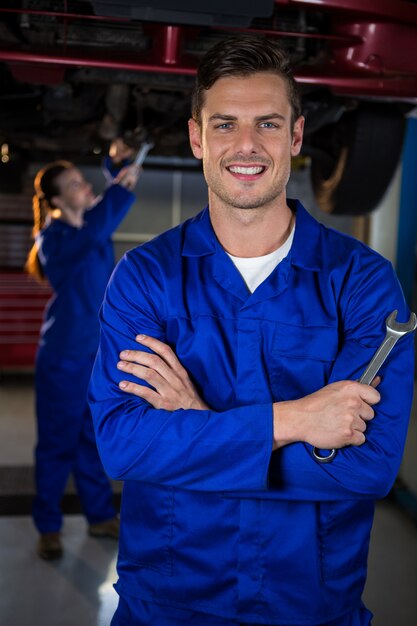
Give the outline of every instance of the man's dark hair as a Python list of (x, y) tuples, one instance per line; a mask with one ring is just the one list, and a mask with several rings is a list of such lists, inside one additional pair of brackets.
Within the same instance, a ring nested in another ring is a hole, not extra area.
[(230, 76), (244, 77), (259, 72), (270, 72), (281, 76), (287, 85), (288, 96), (292, 111), (292, 128), (297, 118), (301, 115), (301, 99), (298, 86), (293, 76), (288, 55), (284, 49), (276, 42), (266, 38), (248, 34), (244, 34), (231, 37), (218, 43), (207, 52), (200, 63), (192, 96), (192, 116), (195, 121), (200, 124), (200, 117), (205, 97), (205, 91), (211, 88), (218, 79)]

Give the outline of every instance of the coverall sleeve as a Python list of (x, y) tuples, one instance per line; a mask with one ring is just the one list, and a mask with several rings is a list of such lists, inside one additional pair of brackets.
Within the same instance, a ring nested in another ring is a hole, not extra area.
[(132, 159), (123, 159), (119, 164), (115, 164), (110, 156), (107, 154), (103, 160), (102, 168), (105, 177), (108, 182), (112, 182), (113, 180), (118, 174), (122, 168), (127, 167), (132, 164)]
[[(67, 273), (67, 268), (78, 263), (83, 263), (90, 252), (92, 247), (100, 245), (109, 239), (125, 216), (135, 200), (135, 195), (118, 184), (112, 184), (106, 191), (94, 207), (85, 213), (85, 225), (81, 228), (68, 228), (60, 237), (56, 237), (55, 233), (50, 237), (46, 236), (41, 242), (41, 254), (47, 269), (48, 276), (55, 273), (60, 273), (63, 267)], [(52, 261), (50, 266), (48, 260)]]
[[(166, 342), (163, 318), (164, 302), (161, 285), (157, 285), (157, 271), (148, 265), (144, 269), (139, 262), (133, 269), (125, 256), (117, 267), (109, 283), (100, 315), (101, 325), (101, 340), (91, 379), (89, 399), (95, 425), (97, 443), (103, 464), (109, 475), (115, 479), (144, 481), (202, 491), (243, 490), (266, 490), (268, 470), (272, 447), (272, 406), (270, 402), (260, 406), (241, 407), (224, 412), (205, 410), (177, 410), (172, 412), (155, 409), (144, 400), (122, 392), (117, 385), (122, 379), (139, 380), (119, 371), (116, 366), (122, 349), (139, 349), (134, 339), (138, 333), (148, 334)], [(153, 275), (152, 299), (147, 291), (146, 285), (149, 275)]]
[[(384, 497), (392, 486), (399, 469), (404, 448), (412, 402), (414, 377), (413, 372), (414, 357), (413, 334), (399, 340), (380, 371), (382, 381), (378, 387), (381, 395), (381, 402), (374, 406), (375, 418), (368, 424), (365, 443), (358, 447), (350, 446), (340, 449), (332, 462), (319, 464), (311, 455), (312, 446), (301, 443), (291, 444), (273, 453), (270, 466), (271, 496), (288, 500), (320, 500), (372, 499)], [(329, 383), (341, 380), (358, 380), (385, 336), (385, 319), (394, 310), (398, 310), (397, 320), (401, 322), (408, 321), (409, 313), (398, 281), (390, 264), (384, 259), (370, 265), (367, 271), (352, 272), (341, 293), (339, 305), (342, 312), (342, 336), (341, 347), (333, 367)]]

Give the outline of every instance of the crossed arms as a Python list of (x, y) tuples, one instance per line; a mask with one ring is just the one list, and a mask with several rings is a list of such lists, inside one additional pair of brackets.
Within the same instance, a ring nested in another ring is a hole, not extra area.
[[(260, 367), (252, 378), (251, 363), (246, 363), (238, 397), (235, 367), (225, 367), (234, 356), (222, 352), (220, 336), (212, 325), (207, 333), (201, 326), (196, 337), (194, 318), (176, 312), (174, 308), (182, 296), (177, 284), (170, 285), (151, 255), (143, 259), (146, 248), (121, 262), (110, 283), (101, 314), (102, 336), (90, 387), (90, 402), (102, 461), (109, 475), (120, 480), (137, 480), (195, 490), (244, 493), (249, 491), (252, 497), (306, 500), (335, 500), (382, 497), (390, 488), (399, 468), (405, 440), (412, 397), (413, 380), (412, 371), (413, 349), (412, 340), (404, 339), (387, 365), (377, 389), (356, 382), (376, 348), (377, 334), (368, 342), (377, 321), (383, 321), (380, 301), (387, 310), (399, 308), (401, 293), (389, 268), (379, 262), (372, 274), (372, 290), (370, 301), (364, 301), (360, 289), (355, 299), (350, 296), (353, 320), (348, 316), (344, 321), (347, 331), (329, 371), (323, 378), (315, 373), (321, 365), (311, 362), (304, 370), (313, 380), (299, 381), (297, 395), (293, 394), (291, 400), (273, 401)], [(311, 457), (311, 446), (342, 449), (332, 463), (320, 465)], [(180, 347), (178, 358), (167, 342)], [(170, 277), (179, 273), (167, 263)], [(247, 376), (256, 383), (244, 387)], [(365, 320), (358, 331), (356, 319)], [(404, 306), (400, 312), (402, 320), (407, 313)], [(177, 344), (180, 323), (182, 340)], [(138, 330), (145, 335), (135, 340)]]
[[(352, 381), (342, 381), (329, 384), (316, 392), (296, 400), (273, 403), (273, 451), (293, 442), (304, 442), (322, 449), (340, 448), (349, 445), (358, 446), (364, 444), (367, 422), (373, 419), (375, 414), (372, 406), (380, 402), (380, 394), (375, 388)], [(135, 340), (150, 349), (152, 353), (136, 350), (127, 350), (120, 353), (120, 360), (117, 365), (118, 369), (148, 382), (151, 387), (124, 380), (119, 383), (120, 389), (143, 399), (155, 408), (170, 411), (181, 409), (205, 410), (210, 408), (200, 397), (187, 372), (169, 346), (155, 338), (139, 334)], [(377, 385), (380, 381), (378, 377), (373, 384)]]

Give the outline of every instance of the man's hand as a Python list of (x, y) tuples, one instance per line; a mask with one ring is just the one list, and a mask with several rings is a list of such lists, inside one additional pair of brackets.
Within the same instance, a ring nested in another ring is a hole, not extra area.
[(127, 381), (121, 381), (119, 385), (120, 389), (148, 401), (154, 408), (172, 411), (180, 409), (196, 409), (203, 410), (209, 408), (199, 396), (186, 371), (171, 348), (166, 344), (154, 338), (143, 335), (138, 335), (135, 341), (151, 349), (153, 353), (137, 350), (127, 350), (120, 353), (120, 360), (117, 365), (118, 369), (133, 375), (149, 383), (153, 388)]
[[(301, 441), (306, 442), (320, 449), (342, 448), (348, 445), (359, 446), (365, 442), (365, 432), (368, 421), (374, 417), (372, 406), (380, 401), (380, 393), (372, 386), (366, 385), (353, 381), (340, 381), (326, 386), (316, 392), (297, 400), (292, 401), (278, 402), (273, 405), (274, 417), (274, 450), (292, 442)], [(375, 379), (374, 385), (378, 384), (379, 379)]]

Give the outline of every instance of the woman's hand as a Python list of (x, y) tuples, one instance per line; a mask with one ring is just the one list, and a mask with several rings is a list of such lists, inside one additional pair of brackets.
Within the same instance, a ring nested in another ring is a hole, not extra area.
[(115, 178), (113, 182), (122, 186), (131, 191), (133, 190), (135, 186), (142, 171), (142, 167), (132, 164), (121, 169)]

